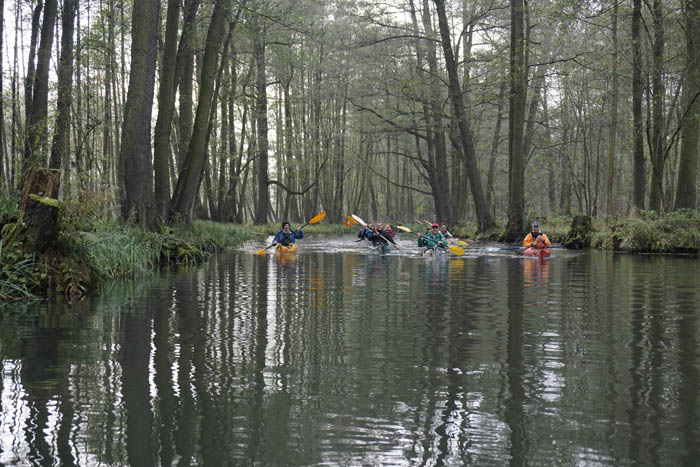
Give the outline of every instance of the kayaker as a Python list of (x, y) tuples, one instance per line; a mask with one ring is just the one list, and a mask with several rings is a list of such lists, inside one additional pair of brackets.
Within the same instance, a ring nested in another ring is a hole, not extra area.
[(375, 225), (375, 229), (369, 239), (373, 244), (378, 245), (385, 245), (389, 242), (395, 244), (393, 237), (393, 232), (385, 230), (382, 223), (378, 222)]
[[(533, 246), (533, 242), (538, 248), (543, 248), (546, 246), (550, 246), (551, 242), (543, 231), (540, 230), (540, 226), (538, 222), (534, 222), (532, 225), (532, 230), (525, 238), (522, 245), (526, 248)], [(540, 241), (542, 246), (537, 246), (538, 238)]]
[(429, 249), (437, 247), (443, 248), (447, 245), (447, 241), (445, 237), (439, 229), (439, 224), (433, 223), (431, 226), (431, 231), (424, 235), (419, 233), (418, 234), (418, 247), (425, 247)]
[(282, 229), (275, 237), (272, 242), (272, 245), (277, 245), (278, 243), (286, 247), (295, 242), (296, 239), (302, 239), (304, 235), (302, 229), (296, 229), (296, 231), (291, 230), (289, 222), (285, 221), (282, 224)]
[(370, 238), (374, 229), (374, 224), (369, 224), (369, 226), (363, 227), (363, 228), (358, 234), (359, 241), (365, 240)]
[(440, 231), (446, 239), (450, 239), (455, 237), (448, 231), (447, 226), (443, 224), (440, 228)]

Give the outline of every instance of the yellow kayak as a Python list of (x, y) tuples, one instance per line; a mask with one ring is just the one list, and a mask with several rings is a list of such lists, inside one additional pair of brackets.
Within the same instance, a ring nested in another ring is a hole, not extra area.
[(278, 243), (275, 248), (275, 252), (282, 255), (287, 254), (295, 253), (299, 250), (298, 249), (297, 245), (295, 243), (291, 243), (286, 247), (281, 244)]

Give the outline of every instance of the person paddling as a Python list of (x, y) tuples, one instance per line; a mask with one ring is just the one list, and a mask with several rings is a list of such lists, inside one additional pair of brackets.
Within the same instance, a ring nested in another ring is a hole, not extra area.
[(454, 236), (448, 231), (447, 226), (443, 224), (440, 228), (440, 231), (447, 240), (452, 239), (454, 239)]
[(275, 237), (272, 242), (272, 245), (277, 245), (278, 243), (286, 247), (288, 247), (291, 243), (295, 243), (295, 239), (302, 239), (304, 235), (303, 230), (299, 229), (295, 231), (291, 230), (289, 222), (285, 221), (282, 224), (282, 229)]
[(540, 226), (538, 222), (534, 222), (532, 225), (532, 230), (525, 238), (522, 245), (526, 248), (533, 246), (533, 244), (538, 248), (544, 248), (551, 245), (551, 242), (543, 231), (540, 230)]
[(439, 229), (439, 225), (436, 223), (431, 224), (431, 231), (424, 235), (419, 233), (418, 234), (418, 247), (424, 247), (428, 249), (432, 249), (437, 247), (441, 248), (445, 248), (447, 244), (447, 241), (445, 237)]
[(374, 230), (374, 224), (370, 224), (367, 226), (362, 228), (362, 229), (358, 234), (359, 241), (365, 240), (370, 238)]
[(395, 244), (393, 237), (393, 232), (390, 230), (388, 231), (383, 228), (383, 224), (378, 221), (375, 225), (375, 229), (372, 233), (369, 239), (374, 245), (387, 245), (388, 242)]

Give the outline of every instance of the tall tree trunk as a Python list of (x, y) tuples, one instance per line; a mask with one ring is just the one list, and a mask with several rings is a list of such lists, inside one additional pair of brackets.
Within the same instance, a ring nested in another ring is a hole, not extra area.
[(697, 118), (700, 113), (700, 39), (697, 33), (700, 29), (700, 0), (687, 0), (686, 7), (686, 26), (685, 30), (687, 58), (686, 84), (684, 88), (684, 100), (685, 110), (682, 122), (681, 149), (675, 205), (675, 209), (687, 208), (693, 210), (696, 206), (696, 186), (698, 167), (699, 138), (700, 124)]
[(168, 0), (166, 19), (165, 36), (160, 72), (158, 99), (158, 115), (154, 132), (154, 188), (156, 213), (161, 219), (165, 219), (167, 215), (170, 193), (169, 166), (169, 155), (171, 123), (174, 107), (176, 75), (175, 62), (177, 51), (177, 39), (178, 35), (180, 0)]
[[(34, 81), (36, 69), (36, 55), (37, 41), (39, 36), (41, 20), (41, 14), (44, 4), (42, 0), (37, 0), (32, 16), (32, 26), (29, 46), (29, 50), (26, 75), (24, 83), (25, 99), (25, 116), (26, 128), (29, 128), (29, 119), (31, 114), (31, 110), (33, 94)], [(19, 3), (16, 7), (19, 8)]]
[(507, 226), (503, 237), (504, 241), (513, 242), (519, 240), (525, 230), (524, 201), (524, 122), (526, 95), (526, 82), (527, 64), (525, 63), (524, 10), (523, 0), (510, 0), (511, 24), (510, 53), (510, 75), (511, 87), (509, 107), (509, 197)]
[(642, 97), (643, 88), (642, 71), (642, 55), (640, 30), (641, 22), (641, 0), (633, 0), (633, 6), (631, 30), (633, 50), (632, 77), (633, 121), (633, 204), (638, 209), (644, 209), (644, 200), (646, 180), (644, 161), (643, 132)]
[(127, 221), (140, 223), (151, 228), (155, 228), (153, 182), (153, 173), (151, 159), (151, 120), (154, 91), (157, 45), (159, 8), (159, 0), (141, 0), (134, 3), (132, 26), (132, 46), (131, 55), (132, 59), (127, 99), (125, 107), (120, 157), (120, 184), (122, 203), (122, 217)]
[(194, 104), (193, 99), (194, 65), (194, 50), (189, 50), (185, 58), (185, 64), (180, 78), (179, 93), (179, 133), (178, 150), (176, 160), (177, 162), (178, 176), (180, 176), (191, 138), (194, 118), (193, 109)]
[[(7, 154), (5, 129), (4, 120), (4, 106), (3, 83), (4, 79), (0, 79), (0, 121), (3, 121), (0, 124), (0, 188), (5, 187), (6, 185), (6, 158)], [(4, 77), (4, 57), (3, 53), (4, 37), (4, 0), (0, 0), (0, 77)]]
[(500, 144), (500, 137), (503, 115), (504, 100), (506, 85), (506, 80), (503, 78), (499, 90), (497, 113), (493, 139), (492, 140), (487, 178), (486, 202), (492, 212), (494, 212), (495, 200), (494, 179), (495, 181), (495, 167), (499, 144)]
[(480, 175), (478, 170), (473, 140), (469, 124), (464, 111), (463, 105), (464, 101), (457, 74), (457, 68), (452, 50), (450, 35), (445, 10), (444, 0), (434, 0), (437, 8), (440, 32), (446, 67), (449, 79), (449, 88), (454, 114), (459, 126), (459, 134), (466, 162), (470, 186), (472, 193), (479, 232), (485, 232), (495, 226), (485, 200)]
[(183, 29), (178, 47), (178, 36), (180, 0), (168, 0), (165, 37), (160, 75), (158, 97), (158, 113), (154, 135), (154, 162), (155, 198), (157, 215), (164, 220), (168, 213), (170, 198), (170, 176), (169, 171), (170, 149), (170, 137), (171, 133), (177, 82), (185, 65), (190, 46), (190, 38), (192, 34), (192, 25), (200, 0), (188, 0), (185, 5)]
[(618, 39), (617, 35), (618, 17), (618, 4), (616, 1), (613, 6), (612, 43), (613, 50), (612, 53), (612, 87), (611, 92), (610, 123), (608, 138), (608, 152), (606, 182), (605, 197), (605, 215), (609, 220), (613, 215), (613, 187), (615, 164), (615, 156), (617, 129), (618, 95), (618, 77), (617, 73), (618, 63)]
[[(429, 73), (423, 75), (427, 80), (428, 106), (424, 111), (428, 141), (428, 163), (426, 167), (428, 171), (428, 176), (434, 201), (436, 218), (440, 221), (449, 222), (452, 211), (450, 204), (450, 183), (447, 168), (447, 152), (445, 132), (443, 121), (444, 110), (442, 104), (444, 100), (441, 91), (443, 83), (439, 76), (437, 55), (434, 41), (429, 41), (427, 47), (425, 55), (428, 63)], [(433, 28), (428, 0), (423, 0), (423, 6), (422, 23), (427, 37), (433, 38), (435, 34)]]
[(57, 111), (56, 131), (53, 138), (50, 165), (54, 169), (61, 168), (64, 156), (68, 151), (70, 116), (70, 108), (72, 104), (73, 49), (74, 24), (79, 0), (63, 0), (61, 54), (59, 58)]
[(46, 0), (39, 48), (37, 54), (37, 64), (34, 79), (31, 105), (28, 118), (27, 137), (25, 144), (24, 173), (30, 166), (44, 166), (48, 161), (48, 155), (49, 147), (47, 143), (48, 137), (48, 113), (49, 69), (54, 33), (54, 27), (57, 11), (57, 0)]
[(268, 151), (267, 96), (266, 61), (265, 52), (265, 32), (264, 27), (259, 27), (255, 33), (253, 48), (256, 70), (256, 108), (257, 142), (258, 154), (256, 162), (257, 190), (257, 198), (254, 223), (259, 225), (267, 223), (269, 208), (269, 198), (268, 183), (269, 179), (268, 168)]
[(654, 0), (652, 9), (654, 26), (652, 92), (652, 137), (650, 158), (652, 163), (652, 170), (649, 200), (649, 209), (660, 213), (663, 207), (662, 201), (663, 193), (663, 174), (666, 156), (664, 132), (664, 114), (665, 88), (662, 75), (664, 64), (664, 51), (665, 41), (664, 34), (662, 0)]
[(226, 17), (225, 0), (217, 0), (213, 12), (206, 39), (200, 87), (200, 93), (192, 136), (184, 162), (177, 183), (171, 204), (170, 219), (181, 221), (190, 226), (193, 221), (192, 212), (197, 195), (205, 161), (208, 129), (217, 71), (218, 55)]

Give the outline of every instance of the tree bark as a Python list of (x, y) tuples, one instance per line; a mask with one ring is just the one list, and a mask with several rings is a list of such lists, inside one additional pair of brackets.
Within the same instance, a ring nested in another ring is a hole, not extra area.
[(165, 37), (160, 75), (160, 85), (158, 93), (158, 114), (154, 134), (154, 150), (155, 198), (157, 215), (164, 220), (168, 213), (170, 198), (170, 176), (169, 171), (170, 149), (170, 140), (177, 82), (187, 59), (193, 22), (200, 0), (190, 0), (186, 1), (183, 29), (178, 47), (178, 35), (180, 0), (168, 0)]
[(457, 74), (457, 68), (454, 58), (445, 10), (444, 0), (434, 0), (437, 8), (440, 32), (446, 67), (449, 79), (449, 88), (454, 114), (459, 127), (460, 140), (466, 161), (466, 165), (473, 199), (479, 232), (485, 232), (495, 226), (485, 200), (480, 175), (478, 170), (472, 135), (463, 107), (463, 97)]
[[(4, 118), (4, 106), (3, 83), (4, 79), (0, 79), (0, 117), (2, 117), (3, 122), (0, 126), (0, 187), (5, 187), (5, 181), (6, 172), (5, 168), (7, 152), (6, 149), (6, 144)], [(4, 38), (4, 0), (0, 0), (0, 77), (4, 77), (4, 58), (3, 54)]]
[(633, 51), (632, 75), (633, 127), (633, 204), (637, 209), (644, 209), (644, 200), (646, 180), (644, 161), (643, 134), (642, 95), (643, 86), (642, 71), (642, 58), (640, 29), (641, 23), (641, 0), (633, 0), (633, 6), (631, 30)]
[(192, 225), (193, 220), (192, 213), (204, 167), (210, 114), (212, 104), (217, 71), (218, 55), (226, 17), (225, 0), (217, 0), (213, 12), (206, 39), (200, 86), (200, 95), (191, 139), (182, 169), (180, 173), (171, 204), (169, 219), (181, 221), (188, 225)]
[(267, 113), (267, 88), (264, 27), (258, 27), (255, 33), (253, 48), (256, 70), (256, 108), (257, 142), (258, 154), (256, 162), (257, 198), (254, 223), (259, 225), (267, 223), (269, 208), (269, 198), (268, 183), (269, 179), (268, 168), (268, 136)]
[(511, 22), (510, 55), (510, 76), (511, 86), (509, 110), (509, 197), (507, 226), (503, 237), (505, 241), (512, 242), (520, 239), (525, 229), (524, 204), (524, 122), (526, 95), (526, 67), (524, 51), (525, 47), (524, 24), (524, 9), (523, 0), (510, 0)]
[(156, 227), (153, 187), (153, 173), (151, 159), (151, 120), (154, 91), (157, 45), (159, 8), (159, 0), (141, 0), (134, 3), (132, 28), (131, 67), (127, 98), (125, 108), (120, 157), (120, 183), (123, 219), (130, 222), (140, 223), (150, 228)]
[(649, 200), (649, 209), (660, 213), (663, 207), (662, 203), (663, 191), (663, 174), (666, 156), (664, 132), (664, 100), (665, 88), (662, 75), (664, 67), (664, 51), (665, 41), (663, 23), (663, 12), (661, 0), (654, 0), (652, 9), (653, 17), (653, 30), (654, 34), (653, 51), (652, 96), (652, 135), (650, 159), (652, 163), (652, 170)]
[(697, 33), (700, 29), (700, 0), (688, 0), (686, 4), (686, 42), (687, 60), (686, 83), (684, 90), (684, 97), (685, 109), (682, 122), (680, 160), (679, 165), (675, 209), (694, 209), (696, 205), (696, 185), (698, 168), (699, 148), (699, 137), (700, 125), (696, 116), (700, 114), (700, 40)]
[(37, 39), (39, 35), (41, 19), (41, 14), (44, 4), (42, 0), (38, 0), (34, 9), (32, 16), (32, 26), (29, 46), (29, 50), (26, 75), (24, 84), (25, 96), (25, 117), (26, 127), (29, 128), (29, 118), (31, 114), (31, 110), (33, 94), (34, 80), (36, 69), (36, 55)]
[(618, 39), (617, 35), (618, 15), (618, 4), (616, 1), (613, 6), (612, 43), (613, 50), (612, 53), (612, 80), (610, 118), (610, 124), (608, 138), (608, 152), (606, 182), (605, 197), (605, 215), (609, 220), (613, 215), (613, 187), (615, 164), (615, 153), (617, 130), (618, 90), (618, 77), (617, 73), (618, 63)]
[(61, 53), (59, 61), (58, 80), (57, 112), (56, 131), (53, 138), (50, 165), (51, 169), (60, 169), (64, 156), (68, 151), (70, 116), (70, 110), (72, 103), (73, 50), (73, 44), (74, 24), (78, 6), (78, 0), (63, 0)]
[(503, 117), (504, 96), (505, 96), (506, 83), (505, 79), (501, 82), (497, 103), (497, 113), (495, 127), (491, 147), (489, 162), (489, 167), (487, 175), (487, 181), (486, 202), (492, 212), (495, 204), (495, 191), (494, 187), (495, 175), (495, 166), (498, 153), (498, 148), (500, 144), (500, 136)]
[(47, 143), (48, 137), (48, 111), (49, 69), (54, 33), (54, 27), (57, 11), (57, 0), (46, 0), (42, 25), (40, 43), (37, 55), (37, 64), (34, 78), (31, 104), (28, 117), (27, 138), (25, 142), (25, 151), (24, 170), (31, 166), (44, 166), (48, 161), (48, 154), (49, 148)]

